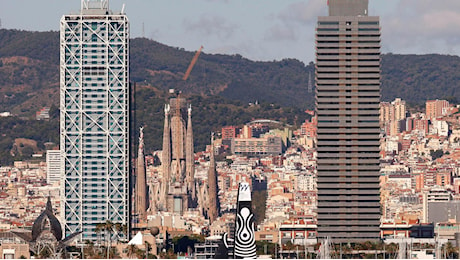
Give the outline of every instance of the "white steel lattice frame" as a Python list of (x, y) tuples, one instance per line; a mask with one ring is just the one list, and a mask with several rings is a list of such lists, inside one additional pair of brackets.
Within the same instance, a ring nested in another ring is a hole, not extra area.
[(63, 176), (61, 184), (62, 201), (61, 205), (62, 223), (65, 236), (78, 231), (83, 231), (82, 239), (93, 240), (97, 238), (94, 231), (95, 225), (108, 220), (128, 226), (129, 208), (128, 188), (129, 184), (129, 24), (125, 14), (90, 14), (66, 15), (62, 17), (60, 27), (60, 119), (61, 167)]

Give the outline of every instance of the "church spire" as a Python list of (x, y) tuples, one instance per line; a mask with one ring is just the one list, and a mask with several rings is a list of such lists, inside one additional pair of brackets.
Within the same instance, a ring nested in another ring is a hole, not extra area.
[(163, 138), (162, 160), (163, 176), (161, 186), (160, 203), (158, 203), (164, 207), (166, 204), (166, 199), (168, 191), (167, 189), (170, 181), (171, 155), (171, 144), (170, 131), (171, 131), (169, 122), (170, 106), (169, 104), (166, 104), (164, 109), (165, 115)]
[(193, 134), (193, 130), (191, 116), (192, 108), (189, 104), (188, 111), (187, 131), (186, 136), (186, 179), (188, 192), (190, 192), (192, 200), (195, 201), (196, 199), (196, 195), (194, 175), (194, 151)]
[(146, 177), (146, 172), (144, 152), (144, 140), (143, 127), (140, 128), (139, 146), (137, 162), (136, 168), (137, 172), (135, 191), (135, 213), (139, 218), (141, 220), (146, 217), (146, 213), (148, 206), (148, 201)]
[(217, 219), (219, 213), (218, 190), (218, 186), (216, 166), (214, 155), (214, 133), (212, 133), (211, 136), (210, 160), (210, 164), (208, 172), (208, 193), (209, 197), (208, 212), (207, 212), (210, 223), (211, 223)]

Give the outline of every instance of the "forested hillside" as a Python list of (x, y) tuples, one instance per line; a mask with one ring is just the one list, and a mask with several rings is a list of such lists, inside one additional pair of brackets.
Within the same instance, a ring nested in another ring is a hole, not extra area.
[[(201, 54), (188, 80), (183, 82), (182, 77), (195, 53), (166, 45), (144, 38), (131, 39), (130, 54), (130, 73), (132, 81), (146, 83), (159, 89), (166, 90), (173, 88), (188, 93), (204, 95), (217, 95), (227, 98), (244, 102), (268, 102), (286, 106), (305, 107), (314, 108), (314, 95), (313, 86), (309, 85), (309, 79), (313, 83), (314, 73), (313, 63), (307, 64), (294, 59), (285, 59), (280, 61), (266, 62), (251, 61), (239, 55)], [(1, 29), (0, 34), (0, 110), (11, 110), (19, 114), (33, 115), (37, 107), (52, 102), (57, 103), (59, 79), (59, 32), (33, 32)], [(396, 97), (400, 97), (413, 104), (423, 104), (426, 99), (445, 98), (460, 99), (460, 89), (457, 84), (460, 77), (460, 60), (459, 56), (435, 55), (405, 55), (383, 54), (382, 59), (382, 100), (389, 101)]]
[[(136, 98), (137, 113), (136, 118), (137, 126), (146, 125), (146, 146), (148, 150), (160, 149), (163, 120), (163, 106), (169, 97), (167, 90), (172, 88), (182, 91), (192, 104), (196, 151), (202, 150), (209, 140), (209, 132), (218, 130), (222, 125), (239, 125), (255, 118), (268, 118), (285, 122), (292, 125), (298, 125), (307, 117), (302, 111), (306, 108), (314, 108), (314, 63), (305, 64), (295, 59), (285, 59), (280, 61), (266, 62), (251, 61), (239, 55), (208, 54), (204, 51), (200, 56), (188, 80), (181, 80), (195, 52), (167, 46), (145, 38), (134, 38), (130, 44), (130, 71), (131, 81), (137, 83)], [(0, 29), (0, 112), (9, 111), (19, 116), (33, 118), (35, 112), (45, 106), (53, 107), (54, 111), (59, 107), (59, 32), (34, 32)], [(382, 100), (387, 101), (400, 97), (412, 105), (421, 105), (428, 99), (445, 98), (451, 101), (460, 100), (460, 58), (456, 56), (436, 55), (406, 55), (384, 54), (382, 58)], [(41, 148), (46, 141), (57, 141), (58, 126), (56, 122), (42, 122), (43, 126), (35, 128), (48, 133), (36, 134)], [(31, 127), (31, 123), (20, 119), (17, 123), (15, 132), (9, 132), (8, 127), (4, 127), (2, 146), (7, 150), (12, 147), (6, 147), (14, 138), (27, 136), (19, 136), (23, 127)], [(260, 106), (249, 106), (248, 103), (259, 101)], [(54, 113), (56, 121), (58, 113)]]
[(435, 54), (425, 55), (401, 55), (387, 54), (382, 56), (382, 87), (381, 89), (382, 99), (387, 101), (392, 100), (398, 96), (412, 104), (424, 104), (426, 100), (433, 99), (447, 99), (454, 102), (460, 101), (460, 59), (458, 56), (440, 55)]

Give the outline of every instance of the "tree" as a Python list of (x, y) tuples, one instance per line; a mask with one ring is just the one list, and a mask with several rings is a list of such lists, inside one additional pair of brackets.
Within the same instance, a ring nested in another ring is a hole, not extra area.
[(113, 231), (115, 232), (116, 236), (116, 242), (118, 242), (118, 237), (119, 239), (120, 234), (126, 234), (125, 230), (127, 230), (127, 225), (123, 225), (120, 223), (115, 223), (113, 226)]
[(430, 150), (430, 154), (432, 158), (432, 160), (435, 160), (443, 156), (444, 154), (443, 150), (441, 149), (435, 151), (434, 150)]
[(95, 229), (95, 233), (97, 234), (98, 240), (97, 238), (99, 246), (101, 245), (101, 235), (104, 230), (104, 225), (106, 224), (102, 223), (97, 223)]
[(457, 255), (458, 254), (456, 249), (452, 244), (451, 242), (447, 242), (443, 247), (446, 254), (446, 258), (458, 258)]
[(107, 257), (109, 260), (110, 256), (110, 252), (112, 236), (114, 225), (110, 220), (106, 220), (104, 227), (105, 233), (107, 234), (106, 238), (107, 242)]
[(101, 252), (98, 248), (98, 250), (95, 249), (94, 244), (92, 241), (86, 240), (85, 242), (84, 251), (83, 249), (84, 258), (86, 259), (90, 258), (91, 259), (96, 259), (101, 258), (103, 257), (100, 252)]
[(193, 252), (195, 248), (195, 244), (204, 242), (204, 240), (203, 236), (193, 235), (191, 236), (178, 236), (173, 238), (171, 242), (173, 243), (174, 247), (174, 253), (186, 253), (189, 247)]
[[(118, 239), (119, 234), (125, 230), (126, 230), (126, 225), (123, 225), (119, 223), (114, 223), (109, 220), (106, 220), (106, 222), (96, 224), (95, 233), (99, 233), (103, 231), (106, 244), (107, 254), (107, 258), (110, 258), (110, 251), (115, 252), (115, 251), (111, 249), (111, 246), (112, 238), (115, 232), (115, 234)], [(113, 253), (112, 256), (114, 256)]]
[(394, 259), (396, 257), (399, 247), (398, 245), (394, 243), (389, 243), (391, 244), (386, 245), (386, 252), (388, 252), (388, 257), (384, 257), (387, 258)]

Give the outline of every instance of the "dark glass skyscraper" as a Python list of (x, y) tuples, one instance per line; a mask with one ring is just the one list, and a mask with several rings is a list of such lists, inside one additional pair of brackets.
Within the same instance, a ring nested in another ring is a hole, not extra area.
[(335, 242), (359, 242), (378, 239), (380, 222), (379, 159), (379, 142), (380, 62), (380, 32), (379, 17), (368, 15), (368, 0), (329, 0), (329, 16), (319, 17), (316, 35), (316, 110), (318, 117), (317, 171), (318, 203), (318, 234), (320, 238), (330, 237)]

